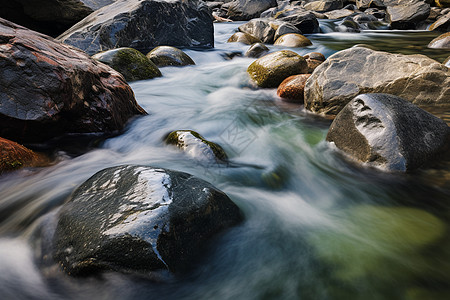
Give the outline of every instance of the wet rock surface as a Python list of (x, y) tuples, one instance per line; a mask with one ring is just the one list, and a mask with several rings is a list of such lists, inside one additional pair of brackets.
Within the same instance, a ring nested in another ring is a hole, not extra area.
[(23, 167), (36, 166), (42, 166), (48, 163), (47, 159), (42, 155), (38, 154), (27, 148), (19, 144), (9, 140), (0, 137), (0, 174), (10, 171), (16, 170)]
[(199, 255), (209, 239), (225, 229), (238, 224), (242, 218), (239, 209), (225, 194), (206, 182), (187, 173), (144, 166), (125, 165), (102, 170), (83, 183), (72, 195), (59, 212), (54, 241), (55, 249), (54, 258), (59, 262), (66, 273), (77, 276), (94, 274), (104, 270), (110, 270), (131, 273), (145, 273), (156, 270), (167, 269), (173, 272), (181, 272), (191, 267), (192, 260)]
[(155, 65), (159, 67), (172, 66), (180, 66), (195, 65), (195, 62), (185, 53), (181, 50), (177, 48), (169, 46), (159, 46), (146, 54), (147, 58), (151, 60)]
[(450, 32), (443, 34), (434, 39), (429, 43), (428, 48), (443, 49), (450, 49)]
[(277, 95), (286, 101), (296, 103), (303, 104), (304, 100), (304, 90), (305, 84), (310, 75), (311, 74), (302, 74), (298, 75), (294, 75), (287, 78), (280, 84), (277, 90)]
[(252, 19), (260, 16), (262, 12), (269, 8), (277, 6), (277, 0), (235, 0), (230, 2), (228, 6), (228, 10), (227, 17), (233, 20), (238, 21), (243, 21)]

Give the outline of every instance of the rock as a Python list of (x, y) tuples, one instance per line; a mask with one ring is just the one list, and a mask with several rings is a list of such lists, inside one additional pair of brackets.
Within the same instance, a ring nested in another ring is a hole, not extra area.
[(287, 50), (283, 50), (268, 54), (258, 59), (248, 67), (247, 71), (252, 79), (256, 82), (259, 87), (268, 88), (276, 88), (286, 78), (292, 75), (306, 73), (308, 67), (304, 58), (292, 51)]
[(450, 68), (450, 56), (448, 57), (447, 58), (443, 63), (443, 64), (449, 68)]
[(391, 2), (396, 2), (399, 0), (356, 0), (356, 5), (358, 9), (363, 10), (371, 7), (380, 8), (386, 8), (386, 4), (390, 3)]
[(275, 41), (281, 36), (285, 34), (292, 33), (302, 34), (302, 33), (298, 28), (291, 24), (286, 22), (270, 22), (270, 25), (276, 30), (274, 36), (274, 41)]
[(19, 144), (9, 140), (0, 137), (0, 174), (5, 172), (14, 170), (18, 169), (22, 167), (42, 166), (48, 163), (46, 159), (45, 159), (43, 155), (38, 154), (27, 148)]
[(114, 133), (122, 129), (130, 117), (147, 113), (136, 103), (133, 92), (120, 74), (111, 68), (92, 59), (82, 51), (58, 42), (49, 37), (35, 32), (2, 19), (0, 21), (0, 136), (22, 143), (27, 142), (42, 142), (54, 137), (70, 133)]
[(169, 46), (159, 46), (154, 49), (147, 54), (147, 58), (151, 60), (155, 65), (159, 67), (170, 66), (180, 66), (195, 65), (195, 62), (185, 53), (181, 50), (177, 48)]
[(213, 47), (214, 43), (213, 32), (213, 18), (207, 6), (201, 1), (129, 0), (127, 1), (119, 1), (98, 10), (91, 14), (58, 37), (60, 41), (82, 49), (90, 55), (107, 50), (120, 47), (128, 47), (133, 48), (143, 53), (147, 53), (156, 46), (165, 45), (180, 47)]
[(269, 51), (269, 50), (264, 44), (260, 43), (255, 43), (246, 51), (245, 56), (248, 57), (254, 58), (258, 58), (268, 53)]
[(274, 37), (275, 31), (270, 25), (268, 20), (264, 19), (256, 18), (258, 19), (253, 19), (250, 21), (240, 26), (239, 27), (239, 31), (250, 34), (254, 36), (264, 43), (267, 43), (272, 44), (274, 41)]
[(233, 20), (240, 21), (244, 21), (260, 17), (261, 13), (268, 9), (272, 7), (277, 7), (277, 0), (233, 0), (228, 7), (228, 12), (227, 17)]
[(251, 45), (255, 43), (261, 43), (261, 40), (260, 40), (256, 37), (250, 34), (242, 32), (235, 32), (227, 41), (228, 43), (233, 42), (238, 42), (243, 43), (249, 45)]
[(359, 25), (351, 18), (345, 18), (342, 22), (341, 24), (336, 27), (336, 30), (340, 32), (360, 32)]
[(364, 11), (365, 14), (371, 15), (376, 18), (379, 19), (384, 19), (386, 14), (385, 11), (375, 8), (369, 8)]
[(437, 21), (430, 25), (429, 30), (444, 32), (449, 32), (450, 30), (450, 12), (448, 12), (448, 13), (440, 17), (439, 17)]
[(156, 270), (167, 269), (173, 272), (182, 272), (192, 264), (192, 260), (199, 255), (209, 239), (224, 230), (239, 223), (242, 218), (238, 207), (223, 193), (207, 182), (186, 173), (144, 166), (126, 165), (105, 169), (97, 173), (77, 188), (60, 210), (54, 240), (55, 253), (54, 257), (61, 265), (67, 274), (78, 276), (94, 274), (100, 271), (109, 270), (131, 273), (145, 273)]
[(441, 49), (450, 49), (450, 32), (448, 32), (446, 33), (441, 35), (432, 40), (428, 45), (428, 48)]
[(36, 31), (53, 36), (57, 36), (87, 16), (94, 11), (102, 7), (112, 3), (116, 0), (67, 0), (63, 1), (59, 0), (9, 0), (7, 1), (2, 1), (2, 8), (0, 11), (0, 17), (21, 25)]
[(225, 162), (228, 158), (225, 152), (220, 145), (214, 143), (207, 140), (202, 136), (196, 132), (191, 130), (178, 130), (172, 132), (166, 137), (165, 142), (170, 145), (174, 145), (181, 149), (190, 156), (197, 159), (202, 160), (209, 162), (216, 161), (221, 162)]
[(312, 52), (303, 56), (303, 57), (306, 61), (308, 65), (308, 73), (310, 74), (321, 64), (326, 60), (324, 55), (318, 52)]
[(316, 17), (312, 12), (304, 10), (298, 9), (286, 16), (281, 15), (275, 18), (280, 21), (287, 22), (293, 25), (298, 29), (304, 34), (313, 33), (319, 32), (320, 30), (318, 21)]
[(350, 16), (350, 15), (354, 14), (354, 12), (353, 10), (345, 9), (340, 9), (338, 10), (334, 10), (327, 12), (324, 13), (325, 16), (329, 19), (338, 19)]
[(343, 8), (343, 1), (341, 0), (318, 0), (316, 1), (312, 1), (305, 4), (302, 6), (307, 10), (311, 10), (319, 12), (326, 12)]
[(389, 5), (386, 10), (386, 18), (389, 23), (392, 29), (415, 29), (418, 23), (427, 19), (430, 13), (430, 5), (422, 0), (400, 0), (393, 5)]
[(127, 81), (143, 80), (163, 76), (156, 65), (140, 52), (131, 48), (118, 48), (95, 54), (92, 58), (108, 65), (123, 75)]
[(299, 75), (294, 75), (287, 78), (280, 84), (277, 90), (277, 95), (283, 99), (289, 102), (293, 102), (303, 104), (304, 100), (304, 90), (305, 84), (310, 75), (311, 74), (301, 74)]
[(276, 40), (274, 44), (275, 45), (283, 46), (288, 47), (306, 47), (312, 45), (311, 41), (303, 35), (294, 33), (289, 33), (283, 35)]
[(371, 166), (390, 171), (398, 171), (403, 172), (416, 169), (441, 152), (449, 149), (450, 143), (450, 127), (442, 120), (399, 97), (387, 94), (363, 94), (356, 97), (346, 105), (336, 117), (331, 125), (327, 135), (326, 140), (333, 143), (339, 148), (354, 158)]
[(355, 47), (335, 53), (316, 69), (308, 81), (305, 88), (305, 107), (313, 112), (331, 115), (335, 115), (352, 99), (359, 94), (368, 93), (386, 93), (399, 96), (417, 105), (429, 105), (450, 107), (450, 70), (438, 62), (422, 55), (410, 55), (394, 54), (378, 51), (374, 51), (364, 47)]

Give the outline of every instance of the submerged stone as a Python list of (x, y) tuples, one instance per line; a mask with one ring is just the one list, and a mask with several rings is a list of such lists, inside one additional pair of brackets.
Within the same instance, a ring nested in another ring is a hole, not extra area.
[(181, 50), (177, 48), (170, 46), (158, 46), (147, 54), (147, 58), (151, 60), (155, 65), (159, 67), (172, 66), (180, 66), (195, 65), (195, 62), (185, 53)]
[(239, 223), (242, 219), (239, 209), (226, 195), (207, 182), (186, 173), (145, 166), (126, 165), (105, 169), (97, 173), (77, 188), (60, 210), (54, 238), (55, 259), (69, 275), (89, 275), (105, 270), (110, 270), (131, 273), (146, 273), (150, 271), (165, 269), (175, 272), (181, 272), (187, 270), (206, 244), (208, 240), (223, 230)]

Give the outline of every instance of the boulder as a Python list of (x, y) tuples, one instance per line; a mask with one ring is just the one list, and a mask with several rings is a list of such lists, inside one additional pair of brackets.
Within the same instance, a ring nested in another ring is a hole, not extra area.
[(368, 8), (386, 8), (386, 4), (387, 5), (391, 2), (398, 2), (398, 0), (356, 0), (356, 7), (361, 10), (364, 10)]
[(173, 272), (183, 272), (192, 265), (192, 260), (199, 256), (209, 239), (226, 229), (239, 223), (242, 217), (238, 207), (223, 193), (207, 182), (186, 173), (145, 166), (125, 165), (105, 169), (97, 173), (77, 188), (60, 210), (54, 237), (54, 257), (67, 274), (77, 276), (94, 274), (104, 270), (143, 274), (150, 271), (167, 269)]
[(160, 71), (156, 65), (140, 52), (134, 49), (124, 47), (101, 52), (91, 57), (108, 65), (123, 75), (127, 81), (144, 80), (162, 76)]
[(319, 12), (326, 12), (343, 8), (343, 1), (341, 0), (317, 0), (315, 1), (308, 2), (303, 5), (303, 7), (307, 10), (311, 10)]
[(326, 60), (325, 56), (321, 53), (317, 52), (310, 52), (312, 53), (305, 54), (303, 57), (306, 61), (308, 65), (308, 73), (310, 74), (321, 64)]
[(234, 0), (227, 6), (228, 10), (227, 17), (233, 20), (240, 21), (244, 21), (249, 20), (260, 17), (261, 13), (268, 9), (272, 7), (277, 7), (277, 0)]
[(282, 50), (268, 54), (258, 59), (248, 67), (247, 71), (250, 76), (256, 83), (259, 87), (268, 88), (276, 88), (286, 78), (292, 75), (307, 73), (307, 64), (304, 58), (292, 51), (286, 50)]
[(256, 58), (258, 58), (268, 53), (269, 51), (269, 49), (264, 44), (260, 43), (255, 43), (248, 49), (244, 55), (247, 57)]
[(319, 24), (318, 20), (314, 13), (301, 9), (297, 9), (290, 12), (285, 16), (281, 14), (275, 17), (277, 20), (289, 23), (293, 25), (298, 29), (304, 34), (312, 33), (316, 33), (320, 31)]
[(214, 143), (207, 140), (202, 136), (196, 132), (191, 130), (179, 130), (171, 132), (165, 139), (166, 144), (172, 145), (176, 146), (182, 150), (187, 154), (192, 157), (202, 161), (209, 162), (225, 162), (228, 158), (225, 152), (220, 145)]
[(303, 35), (294, 33), (289, 33), (283, 35), (276, 40), (274, 44), (275, 45), (283, 46), (288, 47), (306, 47), (312, 45), (311, 41)]
[(286, 101), (291, 102), (302, 104), (304, 103), (304, 90), (305, 84), (310, 75), (311, 74), (302, 74), (298, 75), (294, 75), (287, 78), (280, 84), (277, 90), (277, 95)]
[(443, 49), (450, 49), (450, 32), (448, 32), (446, 33), (441, 35), (432, 40), (428, 45), (428, 48)]
[(325, 16), (329, 19), (338, 19), (350, 16), (355, 13), (353, 10), (345, 9), (340, 9), (338, 10), (334, 10), (327, 12), (324, 13)]
[(437, 21), (430, 25), (429, 30), (436, 31), (445, 32), (449, 32), (450, 30), (450, 12), (448, 12), (448, 13), (438, 18)]
[(387, 6), (386, 13), (386, 18), (390, 25), (392, 29), (415, 29), (419, 22), (425, 21), (428, 17), (430, 13), (430, 5), (422, 0), (400, 0), (395, 2), (395, 4)]
[(325, 62), (318, 66), (308, 81), (305, 88), (305, 107), (313, 112), (331, 115), (335, 115), (352, 99), (359, 94), (368, 93), (387, 93), (399, 96), (417, 105), (429, 105), (450, 107), (450, 70), (438, 62), (423, 55), (405, 55), (376, 51), (363, 47), (354, 47), (336, 53), (330, 56)]
[(119, 1), (96, 11), (75, 25), (58, 37), (60, 41), (77, 47), (92, 55), (102, 51), (120, 47), (128, 47), (136, 49), (143, 53), (147, 53), (156, 46), (165, 45), (180, 47), (214, 47), (213, 26), (213, 18), (208, 8), (202, 1), (160, 0), (129, 0), (127, 1)]
[(108, 66), (94, 60), (82, 51), (56, 41), (49, 37), (35, 32), (0, 18), (0, 136), (22, 143), (27, 142), (40, 142), (69, 133), (114, 133), (122, 129), (127, 121), (133, 116), (147, 114), (136, 102), (133, 92), (120, 74)]
[(151, 60), (155, 65), (159, 67), (172, 66), (180, 66), (195, 65), (195, 62), (185, 53), (181, 50), (177, 48), (169, 46), (158, 46), (147, 54), (147, 58)]
[(256, 37), (250, 34), (242, 32), (235, 32), (227, 41), (228, 43), (233, 42), (238, 42), (243, 43), (249, 45), (251, 45), (255, 43), (261, 43), (261, 40), (260, 40)]
[(266, 19), (256, 18), (240, 26), (239, 27), (239, 31), (253, 35), (264, 43), (267, 43), (272, 44), (274, 41), (274, 37), (275, 31), (270, 25), (268, 20)]
[(1, 2), (2, 8), (0, 11), (0, 17), (39, 32), (53, 36), (57, 36), (87, 16), (94, 11), (102, 7), (112, 3), (116, 0), (67, 0), (63, 1), (59, 0), (9, 0)]
[(363, 94), (356, 97), (345, 106), (336, 117), (330, 127), (326, 140), (333, 143), (339, 148), (357, 160), (367, 164), (384, 170), (404, 172), (416, 169), (438, 154), (449, 149), (450, 139), (450, 127), (442, 120), (399, 97), (387, 94)]
[(42, 154), (38, 154), (27, 148), (19, 144), (9, 140), (0, 137), (0, 174), (5, 172), (14, 170), (18, 169), (22, 167), (41, 166), (47, 164), (47, 160)]
[(275, 41), (281, 36), (285, 34), (292, 33), (302, 34), (302, 33), (298, 28), (291, 24), (286, 22), (270, 22), (271, 27), (275, 29), (274, 40)]

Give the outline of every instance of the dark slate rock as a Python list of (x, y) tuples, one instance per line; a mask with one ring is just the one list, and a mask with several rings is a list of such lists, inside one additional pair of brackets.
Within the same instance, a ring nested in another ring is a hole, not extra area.
[(54, 239), (54, 258), (68, 274), (78, 276), (94, 274), (104, 270), (111, 270), (129, 273), (146, 273), (150, 271), (167, 269), (173, 272), (183, 272), (191, 267), (192, 261), (201, 254), (208, 240), (222, 231), (240, 222), (242, 217), (238, 208), (226, 195), (207, 182), (186, 173), (144, 166), (126, 165), (105, 169), (97, 173), (77, 188), (61, 209)]
[(300, 30), (304, 34), (320, 32), (318, 20), (314, 13), (302, 9), (298, 9), (286, 16), (281, 15), (276, 19), (278, 20), (290, 23)]
[(122, 129), (130, 117), (147, 113), (136, 103), (133, 92), (119, 73), (107, 66), (92, 59), (82, 51), (56, 41), (49, 37), (35, 32), (0, 18), (0, 136), (19, 142), (40, 142), (69, 133), (114, 133)]
[(334, 120), (327, 135), (327, 141), (334, 142), (336, 146), (356, 159), (369, 165), (390, 171), (409, 171), (419, 167), (441, 152), (448, 150), (448, 145), (450, 141), (450, 127), (442, 120), (399, 97), (388, 94), (363, 94), (356, 97), (346, 105)]
[(143, 53), (147, 53), (156, 46), (165, 45), (179, 47), (214, 47), (213, 28), (213, 18), (207, 6), (201, 1), (161, 0), (129, 0), (127, 1), (120, 1), (96, 11), (78, 23), (58, 37), (59, 40), (79, 48), (91, 55), (103, 51), (119, 47), (128, 47), (136, 49)]
[(254, 18), (260, 17), (261, 13), (268, 9), (272, 7), (277, 7), (277, 0), (235, 0), (227, 4), (228, 12), (227, 17), (231, 19), (236, 21), (241, 20), (241, 21), (250, 20)]
[(386, 18), (390, 25), (392, 29), (415, 29), (419, 22), (424, 21), (427, 19), (430, 13), (430, 5), (422, 0), (400, 0), (394, 4), (387, 6), (386, 13)]

